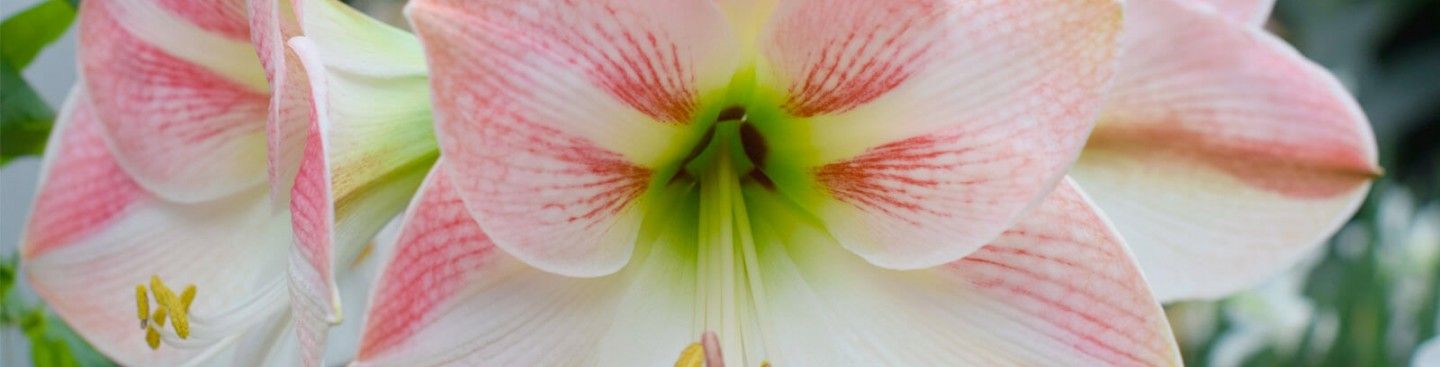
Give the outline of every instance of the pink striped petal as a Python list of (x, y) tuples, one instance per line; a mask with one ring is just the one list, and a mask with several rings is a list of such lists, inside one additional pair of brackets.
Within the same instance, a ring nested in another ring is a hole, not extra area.
[[(1209, 7), (1225, 17), (1245, 24), (1262, 25), (1267, 21), (1274, 6), (1276, 0), (1178, 0), (1180, 1), (1195, 4), (1199, 4), (1203, 7)], [(1136, 0), (1140, 1), (1177, 1), (1175, 0)]]
[(426, 49), (432, 76), (438, 132), (448, 171), (461, 183), (457, 188), (480, 223), (499, 246), (529, 264), (557, 273), (578, 276), (599, 276), (617, 271), (630, 257), (642, 214), (637, 203), (657, 165), (677, 158), (690, 150), (681, 137), (697, 111), (699, 95), (715, 92), (731, 80), (738, 58), (725, 18), (709, 0), (659, 1), (538, 1), (534, 2), (422, 0), (410, 3), (408, 13)]
[[(121, 365), (166, 365), (222, 363), (240, 353), (261, 352), (238, 345), (236, 340), (281, 315), (284, 304), (281, 276), (283, 255), (290, 244), (285, 217), (272, 211), (263, 190), (253, 189), (228, 198), (201, 204), (174, 204), (147, 192), (124, 172), (104, 143), (103, 128), (83, 91), (77, 91), (68, 101), (48, 146), (39, 192), (20, 247), (27, 279), (46, 304), (95, 347)], [(148, 283), (153, 274), (174, 285), (196, 284), (198, 291), (190, 315), (190, 337), (184, 347), (168, 344), (151, 351), (136, 315), (135, 286)], [(268, 348), (271, 343), (254, 343), (254, 348)]]
[(768, 35), (765, 54), (772, 67), (763, 84), (785, 87), (784, 107), (812, 137), (816, 180), (830, 198), (817, 211), (841, 243), (876, 265), (892, 268), (922, 268), (953, 261), (985, 245), (1051, 190), (1075, 158), (1099, 108), (1103, 89), (1110, 78), (1121, 19), (1120, 4), (1111, 0), (1011, 1), (960, 4), (940, 1), (861, 2), (813, 0), (781, 4)]
[(245, 31), (245, 9), (239, 1), (197, 3), (172, 1), (115, 0), (83, 3), (80, 16), (80, 58), (84, 79), (111, 145), (123, 167), (148, 189), (168, 199), (183, 202), (202, 202), (238, 192), (263, 182), (265, 166), (264, 122), (269, 99), (263, 74)]
[[(343, 312), (336, 280), (336, 263), (351, 263), (382, 226), (402, 210), (438, 154), (431, 125), (428, 86), (417, 39), (409, 34), (385, 25), (333, 0), (311, 0), (300, 6), (306, 36), (290, 39), (291, 54), (301, 64), (310, 84), (285, 92), (292, 95), (305, 95), (312, 119), (290, 201), (296, 244), (290, 263), (292, 309), (305, 365), (322, 365), (329, 326), (342, 320)], [(403, 57), (367, 57), (367, 54), (397, 53)], [(363, 63), (363, 70), (349, 67)]]
[(1280, 271), (1332, 234), (1354, 211), (1379, 171), (1373, 134), (1354, 100), (1328, 72), (1307, 60), (1274, 36), (1177, 2), (1153, 0), (1130, 3), (1128, 51), (1122, 57), (1122, 71), (1099, 124), (1073, 173), (1127, 238), (1162, 299), (1217, 297), (1252, 285)]
[[(1180, 366), (1179, 352), (1159, 304), (1151, 297), (1141, 273), (1118, 235), (1069, 180), (1064, 183), (1031, 213), (989, 245), (963, 259), (933, 269), (906, 272), (876, 268), (833, 245), (818, 228), (780, 229), (758, 240), (784, 249), (765, 268), (766, 287), (774, 328), (774, 352), (765, 357), (776, 366), (894, 365), (898, 366), (1029, 365), (1084, 366)], [(759, 223), (775, 223), (784, 221), (763, 220)]]
[(569, 278), (530, 267), (497, 248), (470, 216), (457, 187), (445, 170), (434, 170), (406, 215), (399, 241), (373, 295), (356, 366), (404, 365), (409, 366), (458, 365), (667, 365), (695, 337), (689, 333), (692, 305), (684, 303), (692, 298), (683, 287), (694, 285), (694, 275), (675, 267), (681, 258), (662, 249), (638, 255), (635, 265), (620, 273), (598, 278)]
[(268, 176), (273, 202), (282, 206), (289, 202), (289, 195), (298, 170), (305, 142), (310, 110), (308, 102), (308, 80), (298, 59), (285, 45), (285, 40), (302, 34), (294, 7), (289, 0), (249, 0), (251, 37), (266, 73), (270, 88), (270, 98), (266, 125)]

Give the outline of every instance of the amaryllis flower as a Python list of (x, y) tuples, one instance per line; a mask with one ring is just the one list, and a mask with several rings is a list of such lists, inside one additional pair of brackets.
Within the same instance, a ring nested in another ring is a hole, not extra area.
[(1333, 76), (1260, 27), (1267, 17), (1273, 0), (1128, 0), (1126, 28), (1116, 82), (1089, 142), (1072, 174), (1113, 222), (1134, 251), (1159, 299), (1215, 298), (1256, 285), (1290, 267), (1338, 229), (1363, 201), (1372, 179), (1380, 174), (1375, 144), (1369, 124), (1355, 102)]
[(1121, 5), (1111, 0), (903, 1), (599, 1), (417, 0), (407, 10), (428, 58), (441, 157), (407, 212), (395, 252), (373, 294), (357, 364), (362, 365), (843, 365), (1167, 365), (1180, 363), (1167, 323), (1122, 240), (1073, 182), (1064, 178), (1093, 125), (1112, 74), (1122, 20)]
[[(101, 352), (123, 365), (295, 364), (300, 358), (289, 312), (291, 293), (306, 294), (303, 286), (309, 263), (289, 260), (303, 258), (303, 250), (295, 250), (289, 191), (300, 169), (310, 118), (309, 93), (293, 91), (309, 84), (293, 56), (285, 56), (284, 37), (300, 34), (299, 20), (288, 1), (85, 1), (79, 14), (81, 82), (67, 101), (47, 152), (40, 190), (21, 250), (30, 283), (55, 311)], [(351, 23), (331, 22), (354, 38), (401, 32), (360, 17), (333, 0), (305, 1), (306, 15), (331, 18), (351, 17)], [(334, 266), (323, 268), (332, 284), (365, 285), (347, 276), (367, 260), (362, 251), (365, 238), (351, 242)], [(339, 223), (367, 217), (343, 212), (329, 218)], [(319, 348), (312, 346), (305, 362), (319, 362)], [(360, 73), (379, 83), (397, 76)], [(399, 204), (387, 212), (393, 215), (410, 193), (397, 193)], [(367, 226), (371, 235), (387, 217)], [(327, 295), (349, 294), (332, 287)], [(366, 198), (349, 198), (358, 203), (376, 202)], [(350, 294), (354, 303), (365, 296)], [(386, 212), (380, 207), (366, 215)]]

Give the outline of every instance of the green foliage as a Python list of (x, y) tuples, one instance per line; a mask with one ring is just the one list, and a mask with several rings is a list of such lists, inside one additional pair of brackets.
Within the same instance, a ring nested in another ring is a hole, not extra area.
[(43, 150), (55, 116), (53, 109), (44, 102), (19, 73), (33, 61), (43, 48), (62, 36), (76, 16), (75, 2), (64, 0), (49, 0), (19, 13), (0, 23), (0, 167), (15, 158), (30, 155), (39, 155)]
[(23, 69), (30, 64), (43, 48), (56, 40), (64, 33), (76, 16), (76, 5), (64, 0), (49, 0), (41, 3), (20, 13), (0, 23), (0, 58), (17, 69)]

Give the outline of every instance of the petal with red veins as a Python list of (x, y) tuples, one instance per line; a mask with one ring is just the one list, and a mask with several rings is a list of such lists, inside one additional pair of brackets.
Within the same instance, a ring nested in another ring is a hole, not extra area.
[(285, 41), (301, 34), (299, 23), (295, 16), (294, 8), (289, 0), (250, 0), (250, 23), (251, 37), (270, 86), (270, 99), (266, 125), (268, 176), (273, 202), (282, 207), (288, 204), (291, 187), (298, 171), (310, 118), (310, 110), (308, 102), (308, 80), (298, 59), (286, 46)]
[(939, 1), (858, 2), (817, 0), (782, 3), (763, 42), (768, 69), (761, 70), (761, 84), (783, 88), (784, 108), (793, 118), (784, 129), (801, 129), (811, 142), (804, 161), (788, 170), (813, 172), (822, 197), (807, 199), (841, 244), (877, 265), (890, 268), (923, 268), (953, 261), (985, 245), (1047, 194), (1075, 159), (1099, 109), (1102, 91), (1111, 77), (1121, 19), (1121, 5), (1111, 0), (1007, 1), (961, 4)]
[(735, 74), (738, 57), (726, 18), (709, 0), (651, 1), (470, 1), (425, 0), (409, 3), (407, 12), (425, 48), (432, 76), (437, 133), (447, 163), (443, 165), (459, 184), (457, 188), (474, 215), (498, 246), (525, 262), (548, 271), (575, 276), (599, 276), (617, 271), (630, 258), (643, 212), (638, 202), (651, 180), (652, 171), (689, 151), (685, 127), (693, 122), (701, 94), (718, 93)]
[[(696, 336), (691, 334), (693, 268), (670, 246), (654, 246), (654, 251), (637, 253), (635, 262), (620, 273), (597, 278), (574, 278), (553, 274), (527, 265), (498, 248), (470, 216), (448, 171), (436, 169), (429, 177), (406, 215), (395, 253), (381, 274), (368, 310), (364, 335), (355, 366), (514, 365), (665, 365)], [(644, 343), (635, 336), (644, 335)]]
[[(797, 221), (772, 217), (758, 220), (762, 228), (758, 235), (772, 326), (773, 353), (766, 356), (774, 366), (801, 365), (1129, 365), (1162, 366), (1181, 365), (1180, 356), (1164, 314), (1118, 234), (1068, 180), (1032, 212), (993, 242), (963, 259), (917, 272), (877, 268), (841, 249), (818, 228), (803, 225), (788, 227), (772, 225)], [(754, 212), (778, 213), (759, 206)], [(758, 206), (767, 201), (750, 200)]]
[(1091, 139), (1073, 173), (1129, 241), (1161, 299), (1216, 297), (1251, 286), (1285, 268), (1328, 237), (1355, 211), (1378, 172), (1375, 142), (1367, 122), (1354, 100), (1330, 74), (1263, 30), (1244, 26), (1182, 4), (1168, 1), (1135, 1), (1129, 7), (1127, 48), (1115, 87)]
[(84, 2), (80, 16), (80, 60), (83, 78), (117, 160), (142, 186), (170, 200), (190, 203), (214, 199), (245, 190), (264, 181), (265, 161), (264, 126), (269, 99), (264, 74), (247, 36), (234, 34), (235, 27), (245, 27), (245, 7), (238, 1), (198, 4), (170, 1), (119, 0)]
[[(340, 322), (343, 314), (336, 279), (336, 264), (352, 263), (382, 226), (402, 210), (438, 155), (432, 128), (427, 80), (417, 40), (408, 34), (366, 16), (334, 0), (310, 0), (300, 6), (306, 35), (290, 39), (291, 52), (299, 61), (311, 84), (286, 93), (307, 95), (313, 117), (290, 201), (297, 243), (290, 264), (293, 310), (305, 364), (321, 365), (328, 325)], [(368, 57), (389, 53), (389, 57)]]
[[(199, 204), (177, 204), (152, 195), (126, 174), (104, 143), (103, 129), (83, 90), (72, 95), (58, 121), (43, 164), (41, 183), (21, 247), (27, 280), (50, 307), (91, 344), (122, 365), (158, 365), (203, 364), (254, 352), (271, 344), (238, 345), (237, 338), (281, 315), (285, 302), (282, 278), (278, 277), (290, 242), (286, 215), (275, 212), (266, 199), (266, 192), (258, 187), (227, 198)], [(159, 350), (151, 350), (145, 343), (145, 329), (139, 327), (134, 301), (136, 285), (148, 285), (153, 274), (177, 287), (194, 284), (198, 290), (189, 314), (189, 338), (181, 341), (170, 334)]]

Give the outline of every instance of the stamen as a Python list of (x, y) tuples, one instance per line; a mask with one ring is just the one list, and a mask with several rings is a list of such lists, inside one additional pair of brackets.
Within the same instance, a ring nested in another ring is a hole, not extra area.
[(702, 334), (700, 342), (692, 343), (687, 346), (681, 353), (674, 365), (676, 367), (724, 367), (724, 362), (718, 338), (715, 332), (711, 331), (707, 331)]
[(732, 121), (737, 120), (744, 121), (747, 116), (746, 110), (740, 106), (730, 106), (720, 112), (716, 121)]
[(136, 290), (137, 314), (140, 321), (140, 327), (144, 330), (147, 326), (150, 314), (149, 309), (149, 302), (146, 290), (143, 284), (137, 285)]
[(758, 167), (763, 165), (764, 160), (768, 154), (768, 147), (764, 138), (753, 124), (742, 124), (740, 127), (740, 136), (742, 145), (747, 158), (749, 159), (751, 163)]
[(164, 308), (158, 308), (154, 313), (152, 319), (155, 323), (157, 327), (163, 328), (166, 323), (165, 319), (167, 315)]
[[(197, 293), (197, 287), (192, 284), (186, 286), (182, 293), (178, 296), (155, 275), (151, 276), (148, 292), (144, 284), (137, 285), (136, 292), (137, 316), (140, 320), (142, 329), (146, 330), (146, 342), (153, 349), (158, 349), (161, 340), (159, 330), (164, 328), (167, 323), (167, 318), (178, 336), (182, 339), (187, 339), (189, 335), (189, 322), (188, 313)], [(157, 306), (152, 314), (150, 311), (150, 297), (152, 293)]]
[(701, 344), (697, 342), (698, 343), (692, 343), (683, 350), (674, 365), (676, 367), (699, 367), (703, 366), (704, 360), (704, 349)]
[(160, 335), (158, 331), (153, 327), (147, 327), (145, 339), (147, 343), (152, 350), (158, 350), (160, 343)]

